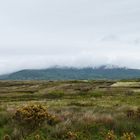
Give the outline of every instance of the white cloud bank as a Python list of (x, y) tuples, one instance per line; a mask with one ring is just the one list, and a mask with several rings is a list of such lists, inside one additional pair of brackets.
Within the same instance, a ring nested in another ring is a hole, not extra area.
[(140, 1), (138, 0), (89, 0), (73, 0), (69, 1), (65, 0), (26, 0), (22, 1), (16, 0), (5, 0), (0, 2), (0, 74), (7, 73), (22, 69), (31, 68), (45, 68), (56, 65), (65, 66), (71, 66), (80, 67), (93, 66), (105, 64), (110, 64), (135, 68), (140, 68), (140, 17), (139, 19), (140, 11)]

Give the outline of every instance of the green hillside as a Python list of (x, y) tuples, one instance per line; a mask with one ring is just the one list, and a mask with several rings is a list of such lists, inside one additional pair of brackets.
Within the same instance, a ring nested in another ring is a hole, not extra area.
[(140, 70), (136, 69), (117, 68), (106, 68), (102, 67), (98, 68), (80, 68), (82, 69), (74, 68), (57, 68), (53, 67), (55, 68), (42, 69), (38, 70), (24, 70), (13, 73), (8, 75), (4, 75), (0, 76), (0, 79), (3, 80), (81, 80), (85, 79), (89, 80), (98, 79), (127, 79), (140, 78)]

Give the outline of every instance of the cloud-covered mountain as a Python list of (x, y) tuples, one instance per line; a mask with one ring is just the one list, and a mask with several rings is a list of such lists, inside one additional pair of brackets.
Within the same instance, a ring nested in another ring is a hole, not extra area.
[(85, 68), (78, 68), (60, 67), (54, 67), (46, 69), (34, 70), (36, 69), (28, 70), (23, 70), (9, 74), (0, 76), (0, 79), (3, 80), (85, 80), (104, 79), (127, 79), (140, 78), (140, 70), (136, 69), (131, 69), (123, 68), (112, 66), (100, 66), (102, 67), (92, 68), (89, 67)]

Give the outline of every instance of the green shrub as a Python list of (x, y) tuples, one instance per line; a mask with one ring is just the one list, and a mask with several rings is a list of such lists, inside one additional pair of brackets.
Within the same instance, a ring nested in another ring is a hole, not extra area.
[(57, 91), (52, 91), (46, 94), (46, 97), (51, 99), (55, 99), (62, 98), (64, 96), (64, 92), (63, 91), (55, 90)]

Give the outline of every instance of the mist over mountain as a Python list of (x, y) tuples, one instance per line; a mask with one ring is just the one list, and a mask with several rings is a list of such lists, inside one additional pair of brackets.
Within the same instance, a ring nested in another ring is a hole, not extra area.
[(140, 0), (119, 0), (115, 1), (111, 0), (101, 0), (97, 1), (93, 0), (72, 0), (68, 1), (64, 0), (41, 0), (43, 1), (35, 0), (26, 0), (22, 1), (16, 0), (3, 0), (0, 4), (0, 74), (4, 74), (9, 73), (23, 69), (37, 69), (48, 68), (57, 65), (71, 67), (87, 67), (95, 65), (113, 64), (136, 69), (140, 69), (140, 17)]
[(103, 65), (103, 66), (91, 68), (91, 67), (80, 68), (68, 67), (53, 67), (45, 69), (28, 69), (19, 71), (9, 74), (5, 75), (1, 75), (0, 78), (2, 80), (88, 80), (107, 79), (111, 79), (115, 80), (120, 79), (129, 79), (140, 78), (140, 70), (136, 69), (131, 69), (123, 67), (111, 66), (107, 65)]

